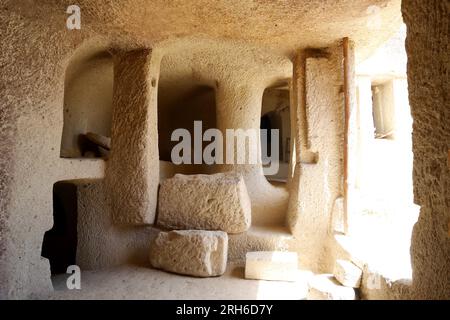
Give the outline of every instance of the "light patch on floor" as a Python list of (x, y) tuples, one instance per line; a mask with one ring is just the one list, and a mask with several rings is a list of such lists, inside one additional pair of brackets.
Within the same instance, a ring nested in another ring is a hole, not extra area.
[(301, 300), (306, 298), (308, 287), (308, 273), (299, 272), (299, 280), (295, 282), (248, 280), (244, 279), (244, 267), (236, 265), (229, 265), (224, 275), (220, 277), (208, 278), (197, 278), (179, 275), (148, 268), (129, 265), (102, 271), (81, 271), (81, 290), (67, 290), (66, 280), (69, 275), (63, 274), (52, 277), (53, 284), (55, 291), (48, 299), (112, 299), (116, 300), (131, 299), (160, 299), (183, 300), (181, 299), (202, 300), (208, 299), (217, 300), (254, 300), (258, 299), (271, 300)]

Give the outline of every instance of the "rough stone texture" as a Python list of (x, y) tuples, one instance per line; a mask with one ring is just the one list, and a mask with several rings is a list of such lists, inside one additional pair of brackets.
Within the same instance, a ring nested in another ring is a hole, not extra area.
[(349, 261), (343, 260), (337, 260), (334, 269), (333, 273), (336, 279), (343, 285), (349, 287), (356, 288), (360, 288), (362, 274), (362, 270), (355, 265)]
[[(51, 188), (56, 181), (89, 178), (103, 178), (105, 162), (101, 160), (68, 160), (59, 158), (63, 126), (64, 76), (69, 64), (83, 49), (93, 56), (110, 50), (113, 55), (120, 51), (129, 51), (146, 48), (160, 49), (167, 54), (170, 48), (173, 53), (190, 51), (205, 39), (220, 53), (214, 63), (209, 63), (212, 55), (194, 53), (203, 66), (213, 66), (222, 76), (218, 81), (220, 87), (253, 83), (271, 72), (270, 81), (289, 76), (289, 56), (300, 47), (324, 47), (332, 45), (337, 39), (348, 36), (368, 52), (390, 37), (401, 20), (398, 10), (400, 0), (366, 0), (357, 2), (347, 0), (326, 2), (322, 1), (286, 2), (235, 2), (232, 7), (228, 1), (197, 1), (169, 4), (165, 1), (113, 1), (83, 0), (78, 3), (82, 9), (82, 30), (67, 31), (65, 24), (67, 6), (74, 3), (67, 1), (45, 1), (37, 6), (28, 1), (4, 0), (0, 9), (0, 32), (3, 40), (0, 44), (0, 94), (1, 98), (0, 117), (0, 239), (0, 298), (26, 298), (51, 288), (48, 262), (40, 257), (43, 233), (52, 227), (52, 211)], [(382, 29), (369, 36), (367, 7), (373, 4), (379, 5), (382, 11)], [(255, 208), (261, 208), (265, 222), (271, 222), (272, 207), (265, 211), (265, 204), (272, 202), (264, 199), (272, 190), (268, 183), (261, 202), (257, 195), (252, 199)], [(231, 61), (241, 65), (233, 79), (223, 71), (233, 69)], [(287, 192), (283, 192), (276, 211), (284, 213), (284, 202)], [(252, 181), (257, 183), (263, 180), (262, 173)], [(252, 108), (256, 111), (258, 99), (253, 99)], [(284, 222), (283, 215), (277, 214), (275, 220)], [(146, 214), (148, 224), (152, 215), (151, 210)], [(258, 112), (253, 112), (248, 118), (253, 119)], [(248, 192), (258, 195), (258, 187), (253, 191)], [(254, 69), (250, 76), (248, 72), (250, 66)]]
[(79, 50), (72, 58), (65, 72), (64, 86), (63, 121), (64, 122), (61, 141), (61, 157), (74, 158), (78, 158), (83, 156), (89, 144), (83, 142), (79, 137), (89, 132), (94, 132), (98, 134), (110, 137), (111, 133), (111, 121), (112, 109), (114, 69), (112, 55), (107, 52), (95, 54), (85, 48), (85, 50)]
[(238, 234), (229, 234), (228, 255), (228, 260), (237, 263), (244, 265), (247, 252), (254, 251), (296, 251), (296, 239), (286, 228), (278, 227), (259, 227), (252, 225), (250, 229), (245, 232)]
[(159, 76), (159, 68), (160, 58), (150, 50), (141, 50), (129, 52), (121, 52), (115, 55), (113, 110), (111, 139), (112, 143), (112, 149), (106, 172), (106, 183), (111, 194), (113, 215), (114, 221), (119, 224), (129, 224), (133, 225), (152, 224), (155, 219), (158, 189), (159, 167), (159, 162), (157, 140), (157, 91), (156, 82)]
[(424, 299), (450, 299), (450, 239), (447, 228), (450, 217), (450, 171), (447, 165), (447, 153), (450, 146), (450, 117), (449, 98), (450, 86), (449, 82), (450, 66), (449, 43), (450, 5), (449, 1), (433, 0), (429, 1), (413, 0), (404, 0), (402, 9), (407, 28), (407, 37), (406, 46), (408, 57), (408, 73), (409, 97), (413, 119), (413, 139), (414, 167), (413, 174), (415, 203), (421, 206), (420, 217), (414, 228), (411, 245), (411, 256), (413, 272), (413, 298)]
[[(216, 107), (217, 127), (224, 134), (224, 146), (226, 145), (226, 129), (259, 130), (263, 93), (265, 89), (288, 78), (292, 72), (292, 63), (280, 57), (269, 57), (262, 53), (258, 54), (252, 52), (250, 56), (243, 53), (242, 58), (234, 59), (228, 63), (230, 68), (222, 76), (213, 68), (211, 73), (220, 79), (226, 76), (226, 80), (219, 84), (216, 91)], [(239, 151), (243, 151), (245, 158), (245, 164), (237, 164), (236, 157), (238, 149), (235, 144), (235, 149), (229, 152), (224, 148), (224, 154), (234, 154), (233, 164), (217, 165), (214, 172), (222, 172), (235, 171), (243, 176), (248, 190), (252, 205), (252, 224), (260, 226), (267, 226), (272, 225), (283, 226), (285, 222), (288, 193), (284, 188), (276, 187), (269, 183), (264, 176), (261, 162), (258, 158), (258, 164), (249, 163), (249, 154), (257, 155), (260, 148), (260, 143), (258, 139), (252, 143), (246, 143), (246, 149), (240, 147)], [(255, 62), (265, 65), (265, 72), (261, 73), (253, 66)]]
[[(77, 187), (78, 217), (78, 235), (76, 261), (82, 270), (97, 270), (109, 268), (128, 263), (143, 265), (148, 264), (148, 244), (161, 230), (152, 226), (125, 226), (114, 224), (111, 217), (111, 210), (108, 205), (106, 188), (102, 180), (77, 180), (69, 182)], [(228, 262), (245, 264), (245, 254), (250, 251), (294, 251), (296, 240), (285, 228), (265, 228), (252, 226), (248, 231), (238, 234), (230, 234), (228, 238)], [(166, 170), (169, 176), (162, 176), (162, 180), (175, 174), (169, 168), (165, 168), (166, 164), (162, 161), (160, 166)]]
[[(217, 169), (219, 172), (236, 171), (244, 177), (248, 190), (252, 205), (252, 220), (254, 225), (263, 226), (268, 226), (272, 225), (281, 226), (285, 224), (286, 211), (289, 193), (284, 189), (274, 186), (267, 181), (263, 174), (262, 164), (249, 164), (248, 158), (249, 154), (257, 154), (260, 147), (259, 140), (254, 143), (247, 143), (245, 151), (246, 164), (219, 165)], [(226, 88), (221, 88), (217, 93), (217, 106), (218, 128), (224, 133), (226, 129), (248, 129), (259, 130), (260, 126), (261, 107), (263, 92), (268, 83), (264, 84), (257, 80), (257, 85), (253, 86), (246, 84), (242, 84), (242, 79), (240, 81)], [(234, 152), (236, 160), (237, 147), (235, 144)], [(226, 137), (223, 142), (226, 143)]]
[[(166, 41), (160, 44), (165, 54), (161, 64), (160, 91), (157, 95), (166, 94), (165, 98), (160, 97), (161, 101), (174, 99), (181, 92), (185, 91), (187, 87), (197, 84), (213, 88), (215, 92), (215, 113), (214, 117), (217, 128), (221, 130), (225, 136), (225, 129), (260, 129), (261, 108), (264, 89), (287, 79), (292, 72), (292, 63), (286, 56), (278, 55), (253, 47), (237, 45), (231, 42), (220, 42), (203, 39), (192, 42), (188, 39), (180, 39), (176, 41)], [(285, 188), (272, 186), (264, 176), (261, 164), (252, 165), (244, 164), (201, 166), (201, 170), (192, 165), (193, 173), (213, 173), (235, 171), (241, 174), (244, 178), (252, 204), (252, 224), (260, 226), (283, 226), (285, 222), (287, 202), (289, 194)], [(243, 150), (246, 156), (250, 153), (255, 154), (259, 147), (259, 141), (250, 144), (248, 150)], [(169, 120), (174, 122), (176, 117), (182, 116), (182, 112), (172, 116), (169, 110)], [(177, 89), (173, 94), (166, 90), (169, 85)], [(164, 107), (168, 103), (161, 103), (160, 107)]]
[[(105, 164), (104, 160), (88, 160), (58, 159), (63, 125), (64, 72), (72, 59), (78, 60), (80, 56), (101, 54), (111, 48), (123, 53), (120, 49), (132, 49), (137, 45), (134, 39), (118, 37), (115, 42), (113, 35), (101, 38), (84, 27), (81, 32), (69, 32), (57, 22), (48, 33), (42, 23), (29, 21), (29, 25), (35, 30), (42, 30), (42, 33), (33, 34), (21, 23), (7, 32), (5, 38), (11, 46), (2, 51), (4, 55), (6, 68), (0, 71), (5, 83), (11, 84), (3, 93), (8, 99), (6, 105), (12, 108), (2, 120), (2, 136), (6, 146), (2, 148), (2, 166), (9, 170), (2, 178), (2, 206), (6, 211), (2, 213), (2, 237), (7, 238), (2, 243), (3, 249), (0, 263), (4, 271), (1, 275), (1, 295), (7, 297), (29, 297), (44, 290), (51, 290), (51, 284), (48, 276), (49, 266), (47, 260), (39, 258), (44, 232), (50, 229), (52, 224), (51, 186), (55, 181), (89, 178), (103, 178)], [(256, 81), (256, 77), (266, 83), (289, 74), (290, 61), (285, 57), (274, 55), (260, 48), (252, 48), (231, 42), (179, 40), (161, 43), (157, 46), (160, 51), (173, 53), (189, 51), (197, 58), (197, 65), (209, 66), (200, 73), (218, 79), (218, 84), (224, 86), (230, 84), (230, 75), (224, 71), (234, 70), (236, 78), (248, 73), (251, 66), (248, 82)], [(273, 188), (259, 172), (260, 176), (256, 181), (264, 181), (267, 187), (264, 193), (265, 201), (274, 203)], [(261, 205), (255, 199), (255, 205), (265, 210), (266, 215), (270, 217), (272, 207)], [(13, 26), (23, 16), (12, 14), (7, 14)], [(23, 74), (37, 74), (40, 78), (16, 77)], [(45, 43), (61, 43), (61, 47), (47, 47)], [(210, 56), (220, 58), (209, 64)], [(38, 276), (27, 277), (39, 269)], [(287, 198), (287, 192), (282, 190), (282, 198)], [(14, 163), (3, 162), (10, 157)], [(206, 53), (201, 52), (207, 48), (212, 49)], [(283, 207), (279, 205), (279, 212), (283, 213)], [(24, 57), (30, 58), (33, 63), (29, 63)], [(263, 72), (267, 66), (271, 72)], [(23, 97), (33, 97), (31, 101)], [(217, 54), (227, 52), (225, 56)], [(24, 55), (19, 52), (30, 52)], [(50, 34), (55, 38), (47, 38)], [(7, 140), (13, 137), (17, 140)], [(193, 48), (200, 50), (194, 52)]]
[(120, 265), (131, 263), (144, 266), (148, 265), (148, 245), (151, 240), (155, 238), (159, 231), (154, 228), (146, 226), (128, 226), (118, 225), (112, 220), (111, 211), (109, 204), (107, 188), (103, 180), (79, 180), (73, 182), (77, 189), (77, 205), (78, 209), (77, 228), (76, 264), (83, 270), (96, 270), (114, 267)]
[(150, 249), (150, 262), (153, 267), (176, 273), (201, 277), (221, 276), (225, 271), (227, 263), (228, 235), (224, 232), (220, 231), (186, 230), (181, 231), (161, 232), (152, 243)]
[(387, 278), (378, 272), (371, 269), (366, 265), (363, 271), (363, 275), (361, 281), (360, 294), (360, 298), (366, 300), (403, 300), (414, 299), (412, 288), (412, 281), (409, 279), (399, 279), (395, 280)]
[(192, 229), (219, 230), (231, 233), (238, 233), (246, 231), (250, 227), (251, 221), (251, 205), (246, 186), (242, 177), (233, 173), (221, 173), (212, 175), (184, 175), (178, 174), (173, 177), (162, 182), (159, 190), (158, 224), (167, 228), (182, 229)]
[[(332, 234), (331, 230), (332, 213), (335, 200), (342, 195), (343, 149), (344, 119), (344, 97), (341, 90), (343, 83), (343, 48), (339, 43), (329, 49), (316, 52), (300, 51), (294, 66), (294, 89), (293, 114), (291, 118), (295, 120), (296, 162), (293, 180), (290, 186), (290, 194), (288, 212), (288, 226), (298, 240), (298, 249), (301, 267), (310, 269), (317, 273), (331, 272), (334, 262), (330, 257), (329, 252)], [(303, 158), (301, 149), (305, 153), (317, 154), (316, 161), (309, 161)], [(353, 48), (350, 49), (350, 65), (353, 66)]]
[(297, 281), (299, 272), (298, 267), (298, 256), (296, 252), (266, 251), (261, 251), (257, 252), (249, 252), (246, 254), (245, 271), (245, 278), (248, 279), (270, 280), (281, 281)]
[[(321, 0), (288, 2), (275, 2), (268, 0), (260, 0), (248, 3), (236, 1), (231, 4), (224, 0), (213, 2), (201, 0), (169, 4), (165, 1), (157, 0), (150, 4), (143, 0), (136, 1), (128, 0), (107, 3), (97, 0), (80, 0), (79, 5), (82, 9), (82, 31), (89, 28), (104, 33), (120, 34), (122, 30), (131, 35), (141, 42), (148, 44), (165, 38), (169, 35), (175, 35), (180, 38), (200, 34), (213, 39), (227, 38), (267, 47), (273, 50), (287, 54), (291, 53), (299, 47), (323, 47), (346, 35), (356, 40), (365, 53), (380, 45), (401, 22), (399, 11), (401, 0), (362, 0), (356, 3), (352, 0), (337, 0), (326, 2)], [(49, 25), (59, 24), (65, 27), (66, 9), (72, 2), (45, 2), (37, 9), (25, 2), (12, 1), (6, 1), (6, 12), (20, 13), (27, 18), (32, 17), (45, 22)], [(370, 6), (376, 6), (378, 10), (371, 10)], [(381, 18), (378, 25), (377, 17)], [(369, 39), (368, 33), (373, 34)], [(339, 21), (338, 28), (335, 21)], [(379, 12), (379, 17), (374, 13)]]
[(326, 274), (314, 276), (310, 282), (310, 287), (307, 298), (309, 300), (356, 300), (355, 290), (352, 288), (341, 286), (332, 275)]
[[(0, 31), (2, 38), (0, 64), (6, 67), (0, 69), (0, 79), (4, 85), (0, 90), (1, 101), (0, 112), (1, 170), (8, 170), (0, 178), (1, 207), (0, 230), (0, 298), (21, 298), (32, 297), (44, 291), (51, 290), (50, 272), (48, 260), (41, 257), (42, 241), (44, 233), (52, 227), (52, 185), (57, 181), (79, 178), (103, 178), (104, 160), (77, 160), (59, 159), (59, 153), (63, 123), (63, 105), (64, 71), (67, 66), (67, 59), (74, 50), (74, 44), (83, 41), (78, 37), (66, 36), (56, 26), (35, 20), (31, 17), (9, 11), (5, 8), (14, 6), (13, 2), (3, 3), (0, 13), (1, 26)], [(48, 43), (58, 43), (50, 47)]]

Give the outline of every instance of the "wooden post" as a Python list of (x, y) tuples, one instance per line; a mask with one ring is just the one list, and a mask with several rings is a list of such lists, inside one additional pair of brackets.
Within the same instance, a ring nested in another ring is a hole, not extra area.
[(348, 235), (348, 157), (349, 159), (348, 144), (350, 111), (350, 77), (349, 54), (349, 38), (347, 37), (343, 39), (344, 77), (344, 98), (345, 100), (344, 105), (345, 121), (344, 144), (344, 184), (343, 188), (344, 198), (344, 210), (343, 215), (344, 229), (344, 233)]
[(308, 127), (306, 111), (307, 98), (306, 97), (306, 55), (303, 49), (297, 53), (295, 60), (294, 69), (294, 88), (296, 96), (296, 101), (298, 120), (299, 134), (296, 140), (298, 149), (300, 153), (298, 160), (301, 160), (304, 155), (309, 148), (308, 141)]

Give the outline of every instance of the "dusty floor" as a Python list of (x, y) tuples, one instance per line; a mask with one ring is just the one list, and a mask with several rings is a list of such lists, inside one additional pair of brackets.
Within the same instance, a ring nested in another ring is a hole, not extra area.
[(226, 272), (223, 276), (214, 278), (197, 278), (182, 276), (148, 268), (129, 265), (102, 271), (86, 271), (81, 273), (81, 290), (67, 290), (66, 281), (68, 275), (64, 274), (55, 276), (52, 279), (55, 291), (48, 299), (171, 299), (175, 300), (182, 299), (202, 300), (207, 299), (222, 300), (220, 299), (239, 300), (268, 299), (275, 300), (279, 299), (296, 300), (306, 299), (308, 272), (299, 272), (299, 280), (295, 282), (244, 280), (244, 268), (237, 265), (229, 265)]

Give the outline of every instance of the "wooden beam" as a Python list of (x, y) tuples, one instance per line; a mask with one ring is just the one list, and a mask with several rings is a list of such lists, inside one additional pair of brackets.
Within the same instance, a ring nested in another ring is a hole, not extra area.
[(448, 151), (448, 160), (447, 163), (449, 169), (450, 167), (450, 148)]
[(344, 145), (344, 184), (343, 188), (344, 198), (344, 210), (343, 214), (344, 230), (345, 234), (348, 234), (348, 157), (349, 159), (348, 144), (349, 140), (348, 138), (349, 134), (350, 104), (350, 76), (349, 53), (349, 38), (347, 37), (343, 39), (344, 77), (344, 104), (345, 122)]

